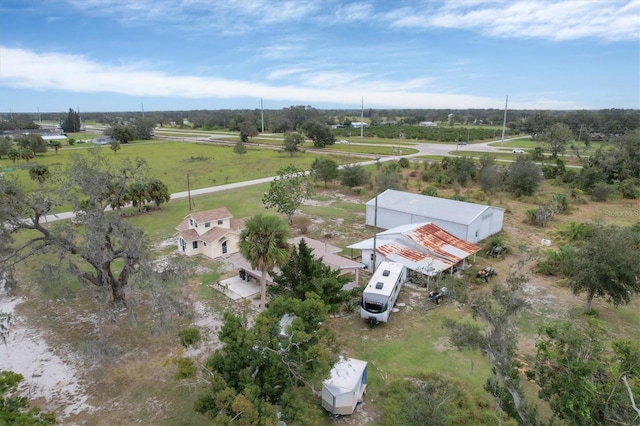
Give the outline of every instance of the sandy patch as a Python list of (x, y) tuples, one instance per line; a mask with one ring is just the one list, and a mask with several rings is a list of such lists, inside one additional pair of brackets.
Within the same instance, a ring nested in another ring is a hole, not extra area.
[(0, 357), (3, 370), (9, 370), (23, 375), (24, 379), (20, 387), (21, 393), (31, 400), (38, 400), (38, 406), (46, 411), (55, 411), (59, 421), (63, 421), (65, 417), (93, 410), (92, 406), (87, 403), (88, 397), (85, 391), (85, 387), (79, 377), (79, 360), (73, 356), (72, 352), (63, 347), (58, 347), (55, 351), (48, 345), (42, 332), (30, 326), (25, 318), (15, 315), (15, 309), (24, 299), (12, 298), (5, 295), (0, 295), (0, 311), (13, 314), (14, 318), (6, 340), (6, 345), (0, 345)]

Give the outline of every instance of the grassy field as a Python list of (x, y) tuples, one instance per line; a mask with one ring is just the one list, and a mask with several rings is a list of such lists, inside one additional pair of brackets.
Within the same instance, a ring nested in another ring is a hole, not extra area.
[[(286, 153), (247, 146), (247, 153), (241, 156), (235, 154), (230, 146), (201, 143), (162, 141), (137, 141), (133, 143), (121, 145), (121, 149), (115, 153), (106, 146), (101, 147), (107, 159), (116, 162), (126, 159), (144, 158), (149, 166), (151, 175), (160, 179), (168, 186), (171, 193), (187, 191), (187, 175), (189, 175), (191, 189), (195, 189), (243, 181), (275, 175), (279, 169), (292, 164), (307, 171), (317, 156), (315, 153), (299, 153), (292, 157)], [(37, 189), (37, 183), (30, 180), (27, 166), (36, 164), (48, 166), (52, 173), (65, 168), (72, 154), (81, 154), (94, 145), (88, 144), (74, 147), (65, 147), (56, 154), (53, 150), (39, 155), (28, 164), (21, 161), (16, 164), (24, 168), (16, 168), (10, 172), (5, 172), (7, 176), (15, 176), (30, 189)], [(340, 164), (354, 161), (357, 155), (338, 155), (331, 156)], [(14, 167), (10, 160), (4, 159), (0, 162), (3, 168)]]

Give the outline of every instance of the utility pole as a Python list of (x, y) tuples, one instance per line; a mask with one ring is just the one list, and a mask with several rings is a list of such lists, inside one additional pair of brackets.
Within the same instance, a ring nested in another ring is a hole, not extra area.
[(375, 272), (376, 266), (376, 251), (377, 229), (377, 220), (378, 200), (378, 196), (377, 194), (375, 198), (374, 211), (374, 231), (373, 242), (372, 263), (373, 261), (372, 269), (372, 273)]
[(360, 137), (363, 138), (364, 121), (363, 118), (363, 98), (361, 98), (361, 123), (360, 129), (361, 127), (361, 133)]
[(143, 121), (145, 117), (144, 109), (144, 106), (142, 102), (141, 104), (142, 113), (142, 117)]
[(192, 209), (192, 206), (190, 188), (190, 176), (188, 172), (187, 174), (187, 185), (188, 193), (189, 211), (193, 210)]
[(502, 131), (501, 144), (503, 144), (504, 140), (506, 126), (507, 112), (508, 99), (508, 95), (506, 96), (505, 109), (503, 121), (503, 127)]
[(261, 98), (261, 133), (264, 133), (264, 115), (263, 102), (263, 98)]

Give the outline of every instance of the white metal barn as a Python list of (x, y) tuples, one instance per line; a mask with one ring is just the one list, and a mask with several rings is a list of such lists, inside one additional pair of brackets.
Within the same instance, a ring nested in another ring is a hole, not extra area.
[(322, 394), (322, 407), (334, 416), (341, 415), (351, 415), (354, 411), (358, 403), (362, 401), (366, 390), (367, 382), (367, 362), (352, 358), (340, 357), (339, 361), (335, 364), (330, 373), (330, 378), (323, 381)]
[(377, 197), (377, 216), (376, 212), (376, 198), (366, 203), (366, 224), (370, 226), (377, 225), (378, 228), (389, 229), (404, 225), (428, 222), (433, 223), (454, 236), (469, 242), (476, 243), (502, 230), (504, 215), (504, 209), (497, 207), (472, 203), (393, 190), (387, 190)]

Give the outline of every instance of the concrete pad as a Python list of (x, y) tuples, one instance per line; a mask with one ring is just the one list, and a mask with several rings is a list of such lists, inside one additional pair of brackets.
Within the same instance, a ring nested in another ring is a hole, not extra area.
[(260, 287), (259, 282), (242, 280), (239, 276), (234, 276), (229, 278), (225, 279), (220, 282), (222, 286), (226, 287), (224, 294), (233, 300), (243, 299), (247, 298), (251, 299), (260, 293)]

